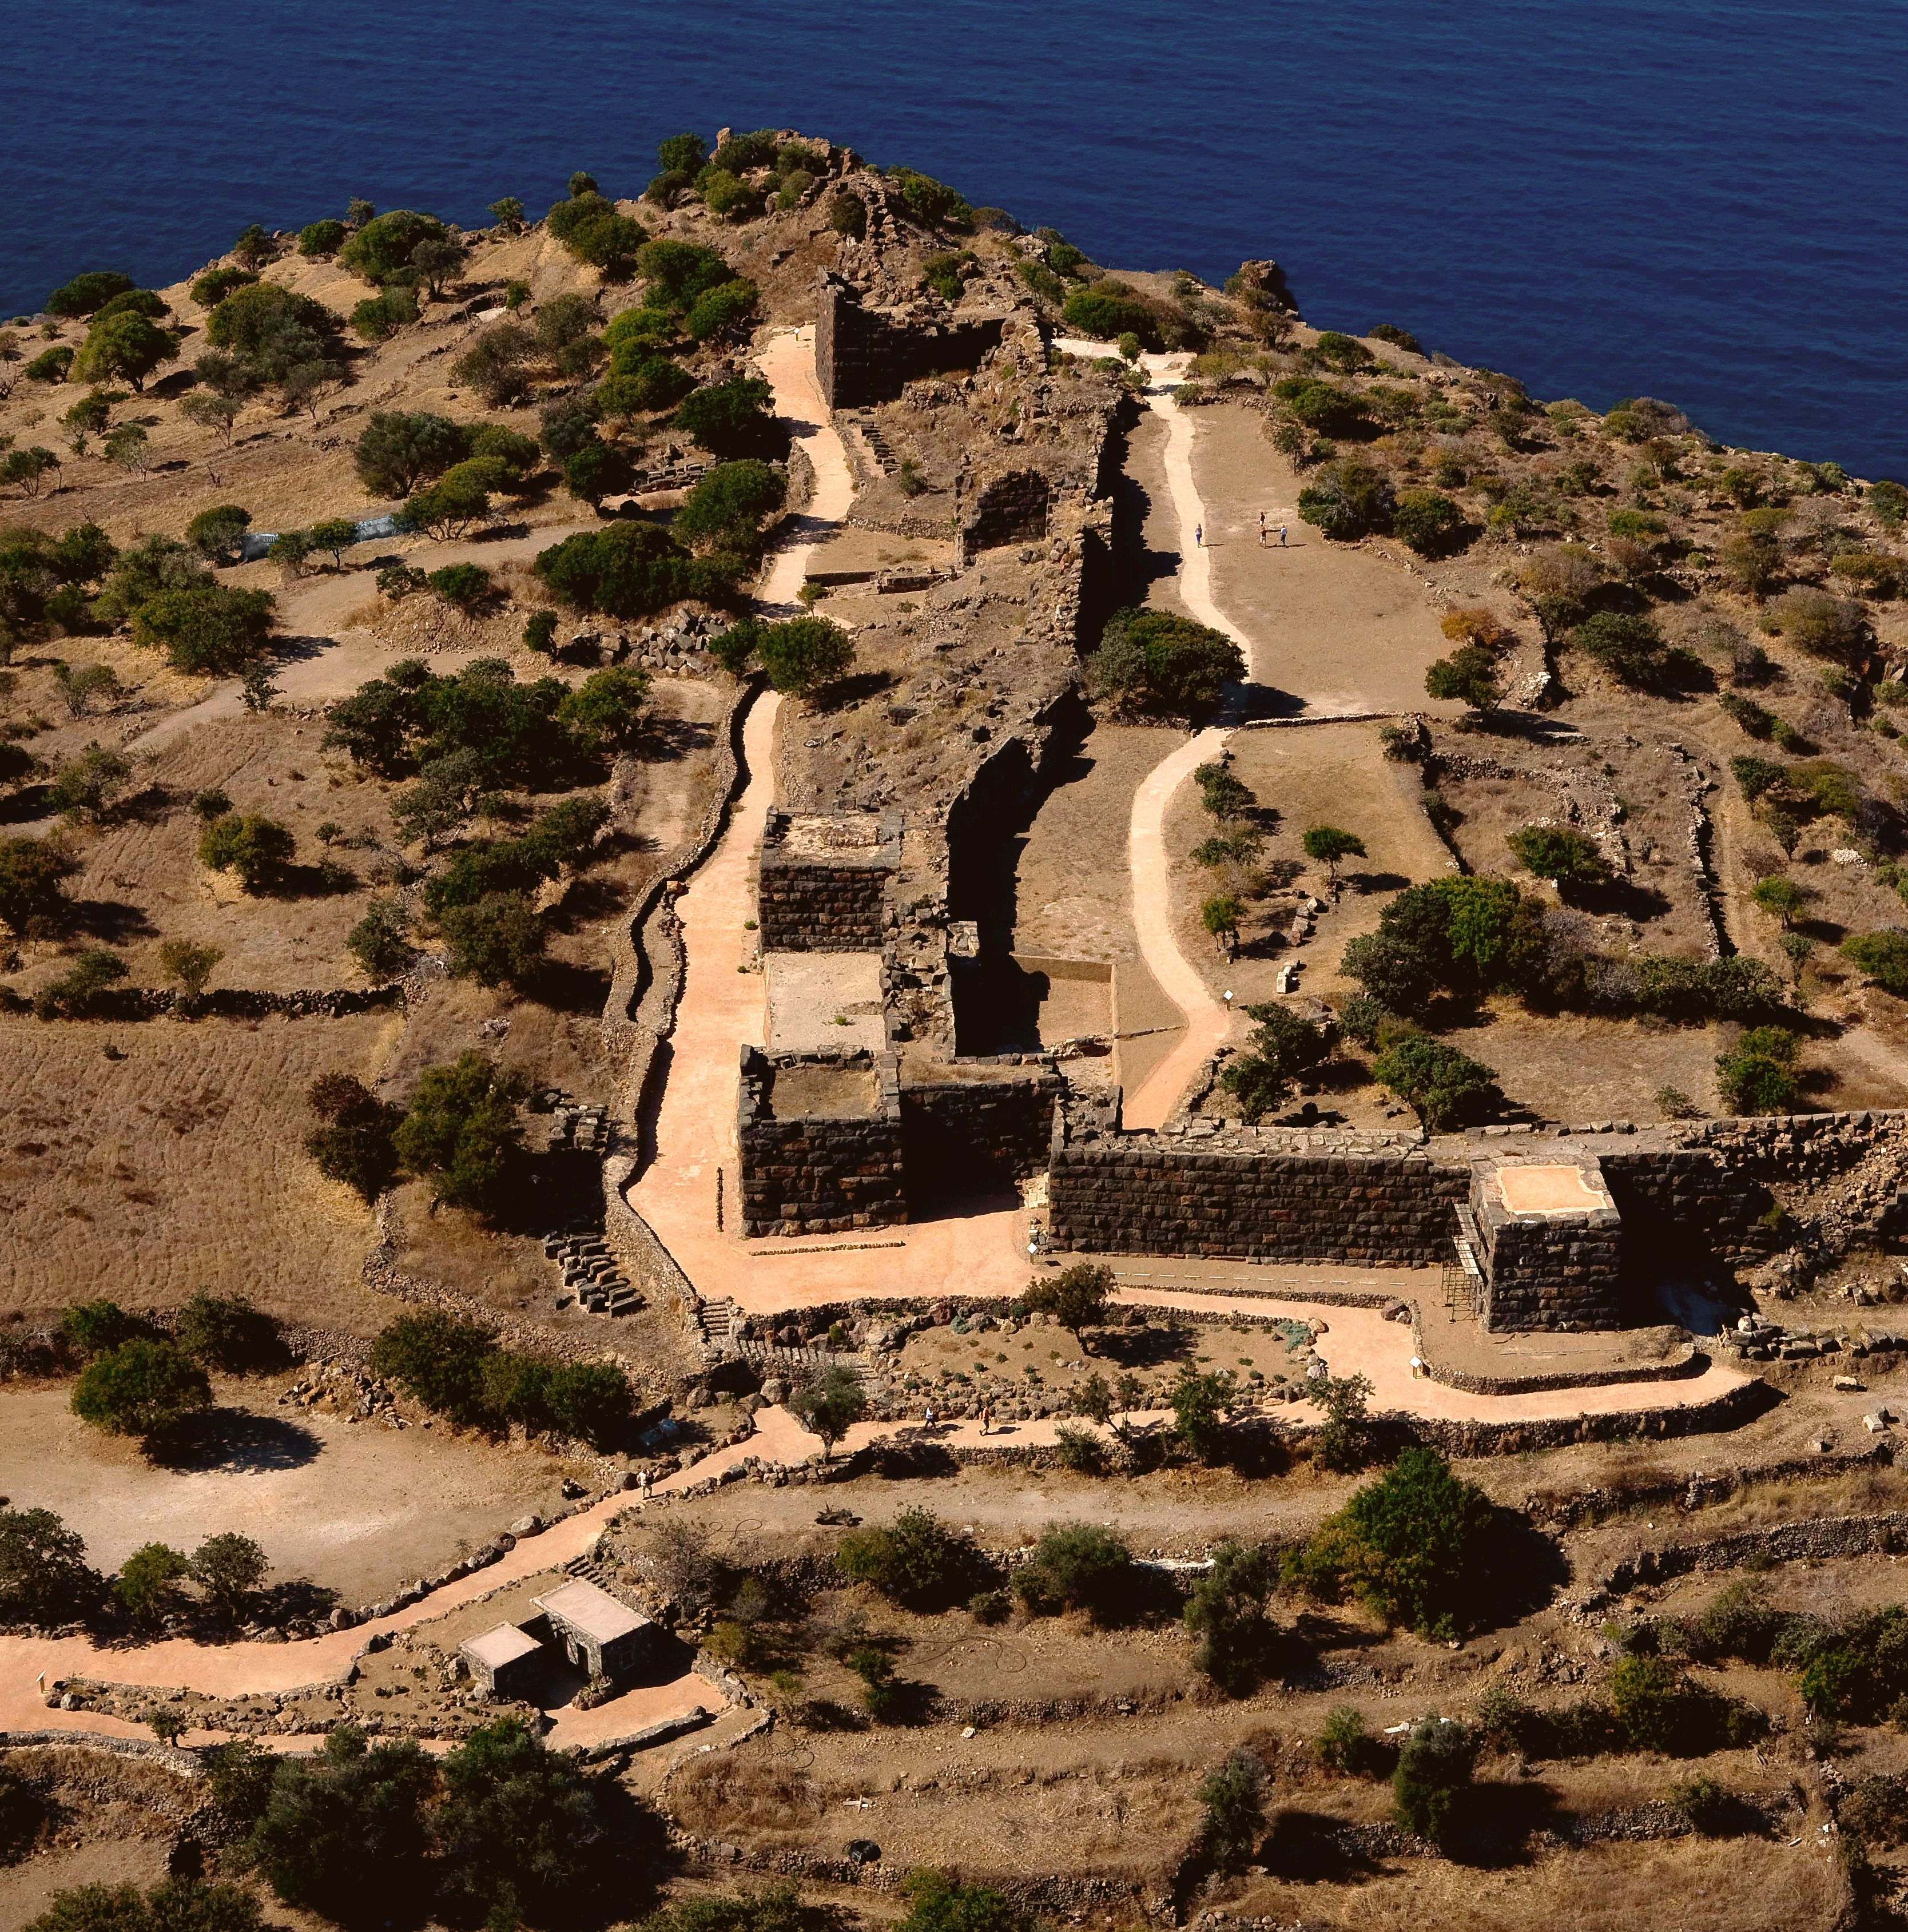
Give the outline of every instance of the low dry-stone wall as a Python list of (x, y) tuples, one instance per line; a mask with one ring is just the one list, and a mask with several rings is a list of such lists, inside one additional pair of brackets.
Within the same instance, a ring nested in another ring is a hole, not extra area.
[(1154, 1135), (1106, 1136), (1092, 1128), (1070, 1136), (1064, 1109), (1057, 1118), (1049, 1170), (1049, 1231), (1057, 1246), (1084, 1252), (1420, 1267), (1438, 1264), (1450, 1254), (1455, 1206), (1470, 1190), (1470, 1168), (1402, 1151), (1326, 1154), (1292, 1150), (1305, 1138), (1244, 1129), (1201, 1139)]
[(1908, 1550), (1908, 1512), (1891, 1512), (1873, 1515), (1799, 1521), (1748, 1531), (1700, 1543), (1646, 1550), (1617, 1564), (1602, 1580), (1603, 1588), (1620, 1595), (1642, 1584), (1656, 1584), (1693, 1573), (1734, 1570), (1748, 1562), (1815, 1561)]
[[(188, 1018), (212, 1017), (251, 1019), (272, 1016), (341, 1018), (404, 1004), (404, 988), (394, 983), (366, 989), (301, 990), (286, 992), (230, 988), (213, 988), (194, 999), (170, 988), (106, 988), (90, 996), (86, 1017), (123, 1024), (139, 1023), (174, 1014)], [(7, 1004), (24, 1010), (29, 1003), (10, 994)]]

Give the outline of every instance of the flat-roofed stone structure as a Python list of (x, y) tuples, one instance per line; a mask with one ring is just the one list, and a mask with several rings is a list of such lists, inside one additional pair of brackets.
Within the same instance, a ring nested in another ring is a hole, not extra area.
[(776, 808), (769, 813), (758, 864), (759, 941), (764, 950), (829, 952), (880, 952), (886, 928), (886, 888), (902, 859), (902, 816), (898, 812), (792, 813)]
[(550, 1622), (554, 1637), (562, 1643), (572, 1664), (586, 1669), (592, 1678), (617, 1678), (631, 1675), (651, 1660), (658, 1635), (653, 1621), (586, 1578), (574, 1578), (534, 1601)]
[(466, 1662), (474, 1682), (494, 1697), (525, 1698), (538, 1672), (542, 1646), (519, 1626), (507, 1622), (502, 1622), (459, 1645), (459, 1653)]
[(1609, 1329), (1624, 1325), (1622, 1291), (1622, 1221), (1594, 1154), (1481, 1162), (1474, 1167), (1468, 1206), (1484, 1278), (1482, 1318), (1489, 1330)]

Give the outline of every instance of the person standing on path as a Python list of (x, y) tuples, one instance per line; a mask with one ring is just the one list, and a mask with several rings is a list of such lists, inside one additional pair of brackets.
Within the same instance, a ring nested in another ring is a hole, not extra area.
[(924, 1432), (931, 1436), (934, 1434), (935, 1426), (935, 1414), (930, 1403), (924, 1408)]
[(1258, 531), (1260, 546), (1264, 548), (1267, 543), (1267, 520), (1266, 514), (1262, 509), (1258, 515)]
[(1287, 547), (1287, 526), (1282, 525), (1280, 530), (1280, 545), (1281, 548)]
[(983, 1404), (980, 1418), (981, 1436), (985, 1437), (991, 1435), (994, 1418), (994, 1411), (992, 1403)]
[(1196, 524), (1196, 547), (1203, 547), (1203, 526), (1201, 523)]

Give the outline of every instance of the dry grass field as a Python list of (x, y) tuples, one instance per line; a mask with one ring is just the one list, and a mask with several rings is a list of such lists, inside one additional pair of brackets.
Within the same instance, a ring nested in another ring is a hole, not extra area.
[(196, 1292), (244, 1294), (289, 1322), (361, 1328), (371, 1312), (357, 1274), (370, 1234), (370, 1214), (353, 1193), (320, 1177), (304, 1154), (306, 1089), (316, 1074), (336, 1070), (370, 1076), (403, 1022), (373, 1015), (340, 1020), (161, 1021), (133, 1026), (0, 1018), (0, 1104), (9, 1135), (0, 1166), (8, 1230), (0, 1288), (5, 1310), (44, 1319), (74, 1302), (108, 1294), (129, 1306), (178, 1306)]

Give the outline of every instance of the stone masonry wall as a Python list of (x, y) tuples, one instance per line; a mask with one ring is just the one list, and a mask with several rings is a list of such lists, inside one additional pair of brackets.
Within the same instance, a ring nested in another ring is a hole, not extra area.
[(874, 1112), (862, 1116), (777, 1119), (773, 1112), (774, 1072), (778, 1066), (797, 1064), (867, 1064), (866, 1056), (779, 1056), (775, 1061), (753, 1047), (743, 1048), (738, 1126), (743, 1234), (749, 1237), (848, 1232), (904, 1222), (908, 1214), (902, 1180), (902, 1128), (897, 1060), (890, 1054), (874, 1063), (879, 1096)]
[(906, 1086), (901, 1096), (908, 1192), (910, 1202), (971, 1192), (986, 1185), (1006, 1186), (1038, 1172), (1048, 1160), (1056, 1101), (1064, 1085), (1058, 1073), (1042, 1070), (1022, 1079), (951, 1082)]
[(1049, 1227), (1055, 1245), (1077, 1251), (1406, 1266), (1434, 1266), (1450, 1256), (1455, 1205), (1468, 1195), (1470, 1170), (1411, 1155), (1335, 1156), (1203, 1151), (1136, 1135), (1069, 1145), (1057, 1128), (1049, 1176)]
[(991, 548), (1046, 538), (1054, 489), (1047, 478), (1036, 470), (1013, 471), (992, 482), (978, 492), (961, 532), (962, 547), (968, 554)]
[(973, 370), (1001, 341), (1006, 316), (955, 316), (934, 305), (920, 304), (911, 311), (891, 311), (863, 307), (859, 292), (838, 274), (824, 273), (818, 290), (815, 366), (822, 395), (830, 409), (861, 407), (898, 398), (909, 381), (955, 370)]
[(1609, 1329), (1624, 1325), (1624, 1303), (1621, 1290), (1622, 1227), (1616, 1214), (1607, 1214), (1540, 1220), (1515, 1217), (1483, 1224), (1488, 1263), (1484, 1326), (1492, 1332)]
[(790, 824), (789, 814), (771, 812), (758, 860), (758, 892), (760, 942), (764, 950), (844, 952), (882, 950), (886, 928), (887, 888), (898, 862), (901, 835), (900, 814), (884, 814), (878, 844), (824, 854), (790, 850), (784, 844)]

